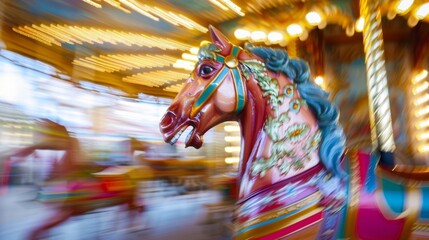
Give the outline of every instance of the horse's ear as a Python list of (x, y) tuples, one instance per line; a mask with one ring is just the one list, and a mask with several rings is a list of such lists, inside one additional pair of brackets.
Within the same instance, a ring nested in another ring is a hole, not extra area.
[(211, 25), (209, 27), (210, 34), (213, 42), (214, 43), (222, 49), (222, 53), (224, 54), (228, 54), (230, 50), (232, 45), (226, 36), (225, 36), (217, 29)]

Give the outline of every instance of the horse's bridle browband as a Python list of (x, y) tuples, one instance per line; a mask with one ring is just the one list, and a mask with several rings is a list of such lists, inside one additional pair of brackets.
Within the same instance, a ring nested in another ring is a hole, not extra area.
[(238, 69), (239, 61), (237, 58), (241, 50), (241, 48), (237, 46), (233, 46), (232, 50), (230, 55), (224, 57), (218, 54), (215, 54), (215, 60), (224, 64), (222, 67), (210, 83), (208, 84), (192, 107), (191, 113), (191, 117), (193, 117), (199, 112), (203, 105), (207, 102), (210, 97), (220, 85), (226, 77), (228, 73), (232, 74), (236, 95), (236, 103), (235, 112), (238, 113), (243, 109), (245, 101), (245, 95), (244, 84), (243, 79)]

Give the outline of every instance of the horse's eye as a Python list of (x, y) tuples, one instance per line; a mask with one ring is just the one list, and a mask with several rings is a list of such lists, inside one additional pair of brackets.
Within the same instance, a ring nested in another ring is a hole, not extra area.
[(202, 76), (208, 75), (208, 74), (212, 73), (214, 69), (211, 67), (207, 65), (205, 65), (201, 67), (200, 70), (199, 74)]

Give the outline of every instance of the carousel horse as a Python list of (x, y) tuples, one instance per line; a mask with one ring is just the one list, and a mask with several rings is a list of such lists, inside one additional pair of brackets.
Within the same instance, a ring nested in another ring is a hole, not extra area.
[(88, 166), (84, 167), (78, 164), (80, 149), (78, 140), (70, 135), (65, 127), (49, 120), (42, 120), (37, 123), (35, 129), (35, 141), (33, 145), (19, 150), (10, 156), (11, 158), (28, 156), (36, 150), (55, 150), (64, 151), (63, 157), (54, 164), (49, 177), (48, 184), (42, 187), (38, 197), (41, 202), (47, 203), (54, 207), (54, 213), (33, 229), (27, 239), (39, 239), (43, 233), (56, 226), (64, 222), (71, 217), (81, 215), (100, 208), (122, 205), (125, 205), (129, 211), (130, 221), (134, 221), (138, 213), (142, 212), (144, 207), (139, 202), (137, 191), (136, 180), (148, 177), (147, 169), (131, 166), (107, 168), (102, 171), (95, 172), (88, 172)]
[(217, 29), (210, 27), (211, 42), (203, 42), (200, 47), (196, 67), (160, 121), (160, 129), (166, 142), (174, 144), (187, 127), (193, 128), (187, 137), (185, 145), (200, 148), (203, 143), (203, 135), (214, 126), (225, 121), (237, 121), (241, 129), (241, 149), (237, 183), (239, 191), (234, 214), (234, 239), (421, 239), (429, 237), (429, 177), (427, 169), (406, 171), (381, 166), (376, 155), (356, 150), (348, 150), (346, 155), (344, 131), (338, 122), (339, 113), (327, 98), (328, 94), (312, 82), (307, 64), (301, 60), (289, 58), (284, 50), (246, 45), (245, 49), (235, 46)]

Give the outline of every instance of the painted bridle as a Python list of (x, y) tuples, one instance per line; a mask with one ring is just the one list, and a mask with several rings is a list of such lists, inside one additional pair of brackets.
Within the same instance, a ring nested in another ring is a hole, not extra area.
[(245, 100), (245, 96), (244, 81), (242, 76), (238, 69), (239, 63), (238, 56), (242, 49), (237, 46), (233, 46), (230, 54), (225, 57), (213, 52), (214, 56), (214, 60), (223, 64), (222, 68), (218, 72), (211, 81), (206, 87), (196, 101), (192, 107), (191, 113), (191, 117), (193, 117), (199, 112), (206, 102), (210, 99), (211, 95), (215, 92), (220, 85), (226, 78), (230, 73), (233, 78), (236, 100), (235, 113), (239, 113), (244, 108)]

